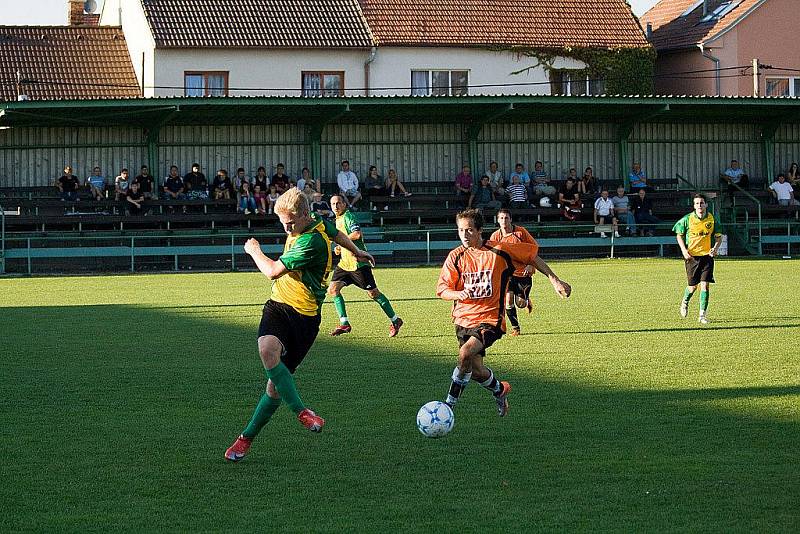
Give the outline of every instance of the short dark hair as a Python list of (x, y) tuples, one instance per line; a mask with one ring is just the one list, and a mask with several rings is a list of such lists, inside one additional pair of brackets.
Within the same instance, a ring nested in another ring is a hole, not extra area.
[(124, 168), (119, 172), (124, 173), (129, 173), (128, 169), (126, 168)]
[(342, 165), (346, 163), (349, 165), (349, 161), (345, 159), (346, 160), (342, 160), (341, 163)]
[(285, 168), (285, 165), (282, 163), (278, 163), (276, 166), (276, 168)]
[(703, 199), (703, 201), (707, 202), (706, 196), (701, 193), (698, 192), (693, 195), (693, 202), (694, 200), (694, 199), (699, 198)]
[(192, 168), (198, 167), (196, 168), (201, 168), (200, 164), (198, 163), (194, 163), (192, 164)]
[(140, 170), (144, 170), (145, 169), (149, 170), (149, 167), (146, 165), (142, 165), (140, 168)]
[(178, 166), (176, 165), (171, 165), (170, 168), (170, 172), (173, 169), (178, 170)]
[(264, 166), (260, 166), (257, 168), (257, 172), (260, 171), (266, 171), (265, 167)]
[(240, 166), (237, 170), (237, 173), (241, 172), (245, 172), (245, 169), (241, 167)]
[(510, 210), (506, 208), (502, 208), (498, 210), (496, 215), (499, 217), (499, 215), (503, 213), (507, 214), (509, 218), (512, 218), (512, 215)]
[(463, 219), (468, 219), (472, 224), (472, 226), (478, 230), (481, 230), (483, 226), (483, 217), (481, 211), (473, 208), (469, 208), (462, 211), (458, 213), (456, 217), (456, 221)]
[(776, 179), (782, 177), (786, 178), (786, 177), (785, 173), (779, 173), (776, 178)]

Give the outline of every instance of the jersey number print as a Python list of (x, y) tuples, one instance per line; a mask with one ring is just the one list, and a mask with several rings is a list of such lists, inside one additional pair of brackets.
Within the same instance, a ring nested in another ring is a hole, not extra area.
[(474, 299), (483, 298), (488, 298), (492, 297), (493, 293), (492, 279), (490, 270), (483, 270), (483, 271), (463, 273), (464, 288), (469, 292), (470, 298)]

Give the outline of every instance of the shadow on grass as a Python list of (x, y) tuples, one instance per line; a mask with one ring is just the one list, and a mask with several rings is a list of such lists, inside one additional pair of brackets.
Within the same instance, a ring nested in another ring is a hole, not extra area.
[[(455, 358), (453, 334), (417, 337), (450, 338), (432, 342), (423, 355), (405, 350), (403, 337), (375, 344), (373, 339), (355, 334), (345, 339), (332, 339), (322, 333), (296, 376), (305, 401), (329, 420), (323, 435), (310, 435), (301, 428), (284, 406), (263, 431), (245, 462), (225, 464), (221, 455), (246, 422), (265, 384), (254, 345), (258, 320), (249, 316), (236, 325), (211, 321), (169, 310), (218, 306), (146, 307), (110, 306), (3, 308), (5, 399), (0, 450), (7, 459), (0, 498), (8, 529), (81, 530), (113, 523), (130, 529), (203, 530), (229, 529), (292, 530), (453, 530), (485, 530), (487, 524), (509, 531), (550, 530), (791, 530), (798, 525), (800, 423), (764, 412), (738, 411), (716, 403), (778, 398), (780, 407), (796, 405), (800, 384), (752, 387), (657, 389), (623, 389), (585, 384), (568, 376), (554, 380), (506, 368), (497, 348), (490, 349), (491, 366), (514, 385), (511, 415), (499, 420), (489, 393), (472, 383), (458, 407), (456, 429), (444, 440), (427, 440), (417, 433), (413, 417), (421, 403), (445, 396)], [(469, 495), (468, 511), (458, 495)], [(685, 331), (679, 328), (636, 331)]]

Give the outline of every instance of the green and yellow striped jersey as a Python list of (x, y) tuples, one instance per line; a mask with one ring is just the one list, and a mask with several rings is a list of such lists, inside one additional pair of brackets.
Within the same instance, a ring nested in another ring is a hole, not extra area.
[[(353, 232), (360, 231), (360, 227), (355, 217), (351, 211), (347, 210), (344, 213), (336, 218), (336, 228), (348, 236)], [(358, 262), (353, 254), (345, 249), (341, 249), (341, 258), (338, 265), (341, 269), (348, 271), (354, 271), (361, 267), (368, 265), (368, 262)], [(354, 244), (361, 250), (367, 251), (363, 237), (353, 240)]]
[(704, 256), (709, 254), (714, 244), (714, 240), (721, 235), (716, 226), (714, 217), (709, 211), (703, 219), (698, 218), (694, 211), (681, 218), (674, 226), (673, 231), (678, 235), (683, 236), (689, 253), (693, 256)]
[(290, 272), (273, 281), (271, 299), (291, 306), (299, 313), (309, 316), (317, 315), (325, 298), (328, 281), (332, 265), (331, 242), (338, 232), (337, 228), (330, 222), (314, 217), (312, 223), (298, 236), (288, 235), (283, 254), (278, 258)]

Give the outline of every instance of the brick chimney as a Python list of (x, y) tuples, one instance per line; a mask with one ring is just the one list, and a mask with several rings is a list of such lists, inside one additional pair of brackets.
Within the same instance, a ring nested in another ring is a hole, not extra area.
[(68, 0), (68, 25), (84, 25), (84, 0)]

